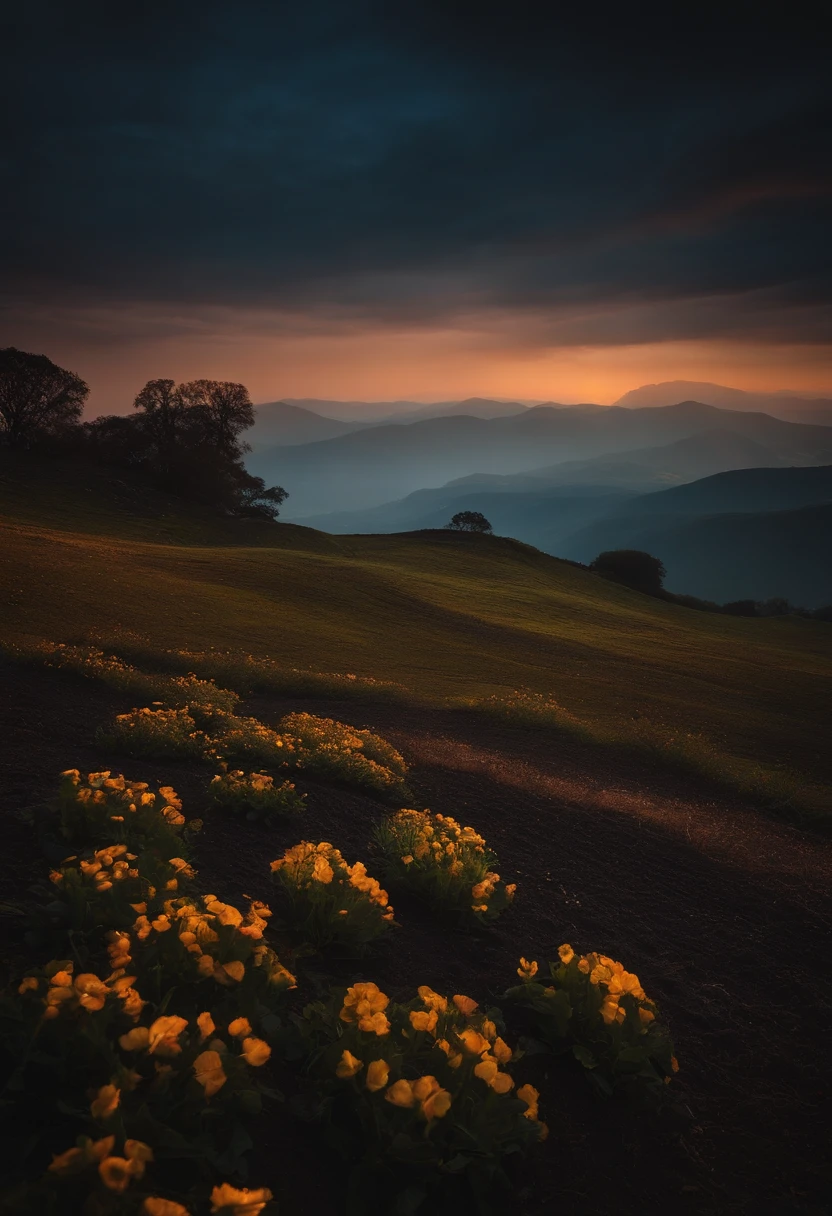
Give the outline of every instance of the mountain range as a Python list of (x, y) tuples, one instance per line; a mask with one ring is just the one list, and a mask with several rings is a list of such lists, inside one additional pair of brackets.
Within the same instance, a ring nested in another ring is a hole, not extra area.
[[(788, 422), (762, 413), (723, 410), (694, 400), (669, 406), (633, 408), (577, 406), (536, 406), (515, 414), (483, 419), (463, 414), (411, 422), (364, 427), (315, 442), (257, 446), (247, 463), (253, 473), (285, 486), (291, 496), (284, 514), (295, 522), (334, 511), (362, 509), (382, 504), (421, 489), (444, 487), (449, 481), (476, 474), (519, 475), (554, 464), (636, 453), (635, 464), (644, 459), (643, 450), (660, 447), (712, 431), (729, 431), (737, 444), (747, 440), (768, 450), (744, 457), (742, 462), (811, 465), (832, 461), (832, 428)], [(691, 475), (675, 471), (671, 463), (668, 475), (683, 480)], [(598, 471), (589, 470), (589, 479), (606, 484)]]

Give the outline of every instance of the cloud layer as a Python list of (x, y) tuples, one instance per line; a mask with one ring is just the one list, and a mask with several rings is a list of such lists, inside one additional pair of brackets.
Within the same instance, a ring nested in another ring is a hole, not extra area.
[(813, 4), (775, 20), (744, 4), (712, 15), (689, 8), (684, 29), (664, 11), (587, 8), (584, 17), (539, 4), (374, 3), (152, 3), (134, 7), (33, 1), (12, 18), (1, 45), (5, 119), (1, 235), (4, 316), (13, 332), (67, 344), (80, 327), (84, 348), (140, 345), (198, 333), (225, 313), (231, 335), (244, 320), (279, 344), (290, 337), (417, 331), (479, 333), (516, 352), (698, 341), (824, 346), (832, 340), (832, 108), (826, 56)]

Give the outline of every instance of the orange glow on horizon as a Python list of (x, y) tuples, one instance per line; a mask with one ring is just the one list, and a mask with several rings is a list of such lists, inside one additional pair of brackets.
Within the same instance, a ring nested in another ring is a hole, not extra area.
[(290, 397), (369, 400), (452, 400), (475, 396), (610, 404), (624, 393), (643, 384), (677, 379), (707, 381), (751, 391), (797, 390), (809, 396), (832, 396), (832, 346), (784, 345), (721, 340), (675, 341), (603, 346), (544, 346), (515, 319), (506, 327), (394, 329), (351, 324), (340, 329), (283, 319), (279, 322), (253, 314), (218, 312), (194, 318), (147, 312), (127, 316), (120, 330), (111, 313), (94, 313), (65, 324), (58, 318), (30, 318), (8, 336), (9, 343), (44, 354), (84, 376), (92, 388), (87, 415), (128, 412), (139, 389), (151, 378), (168, 377), (178, 380), (206, 377), (244, 382), (256, 403)]

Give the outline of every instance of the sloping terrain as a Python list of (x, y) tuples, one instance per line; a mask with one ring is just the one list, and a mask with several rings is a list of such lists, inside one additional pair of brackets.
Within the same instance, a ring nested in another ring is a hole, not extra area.
[[(445, 929), (420, 905), (396, 900), (398, 928), (392, 940), (364, 961), (336, 963), (335, 983), (373, 980), (395, 999), (409, 997), (416, 982), (490, 1002), (512, 981), (519, 956), (544, 960), (565, 940), (579, 949), (603, 948), (635, 970), (671, 1025), (681, 1069), (673, 1088), (683, 1114), (657, 1121), (596, 1097), (571, 1061), (530, 1055), (519, 1067), (538, 1089), (551, 1136), (524, 1168), (514, 1210), (533, 1216), (558, 1211), (614, 1216), (626, 1213), (807, 1216), (822, 1212), (830, 1183), (826, 1136), (829, 1096), (826, 1042), (832, 991), (822, 960), (827, 946), (832, 858), (828, 844), (648, 766), (604, 762), (595, 749), (455, 714), (320, 700), (281, 702), (262, 696), (243, 707), (268, 722), (295, 708), (378, 729), (405, 753), (418, 799), (479, 829), (499, 855), (501, 872), (519, 885), (516, 902), (495, 928), (471, 934)], [(0, 684), (0, 727), (5, 743), (1, 772), (5, 847), (0, 858), (4, 904), (0, 964), (16, 974), (32, 960), (20, 942), (20, 914), (32, 905), (31, 887), (45, 866), (23, 813), (52, 796), (56, 773), (69, 766), (126, 771), (135, 779), (170, 781), (184, 798), (187, 813), (204, 819), (195, 858), (200, 880), (224, 899), (269, 898), (268, 861), (301, 838), (333, 840), (350, 859), (364, 856), (373, 872), (366, 842), (382, 808), (358, 794), (298, 780), (309, 801), (302, 820), (267, 829), (209, 809), (206, 793), (213, 769), (175, 762), (125, 760), (93, 743), (95, 729), (130, 704), (98, 685), (4, 664)], [(257, 1119), (251, 1178), (271, 1188), (285, 1211), (342, 1215), (344, 1170), (328, 1157), (316, 1131), (306, 1132), (274, 1102)], [(316, 959), (301, 996), (313, 995)]]
[(640, 386), (624, 394), (613, 404), (627, 408), (660, 407), (686, 399), (695, 399), (724, 409), (762, 411), (787, 420), (820, 425), (832, 425), (832, 399), (825, 397), (818, 398), (806, 393), (788, 390), (764, 393), (747, 391), (711, 383), (678, 380)]
[(832, 666), (832, 631), (824, 624), (795, 619), (745, 620), (700, 613), (640, 595), (511, 540), (444, 532), (336, 538), (306, 528), (217, 520), (179, 508), (176, 518), (164, 515), (174, 501), (147, 495), (147, 515), (138, 513), (144, 498), (138, 486), (119, 479), (116, 489), (101, 478), (88, 485), (77, 471), (61, 483), (56, 468), (43, 473), (18, 461), (0, 480), (4, 515), (0, 626), (4, 636), (28, 634), (65, 642), (91, 629), (136, 629), (161, 647), (231, 647), (317, 670), (351, 672), (399, 682), (418, 697), (435, 700), (485, 697), (525, 687), (550, 696), (598, 731), (637, 737), (646, 726), (663, 737), (690, 736), (720, 764), (741, 763), (771, 771), (794, 770), (807, 797), (823, 801), (832, 763), (818, 748), (817, 729), (828, 713), (828, 681)]

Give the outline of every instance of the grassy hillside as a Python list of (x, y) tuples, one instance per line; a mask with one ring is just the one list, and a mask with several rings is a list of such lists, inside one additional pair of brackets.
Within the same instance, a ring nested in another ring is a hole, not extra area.
[(748, 620), (703, 614), (646, 598), (510, 540), (442, 532), (335, 538), (305, 528), (216, 520), (159, 495), (145, 495), (130, 479), (69, 474), (20, 462), (0, 469), (3, 563), (0, 587), (0, 629), (4, 638), (32, 635), (66, 642), (91, 629), (128, 628), (146, 634), (158, 647), (236, 647), (298, 667), (352, 672), (400, 682), (425, 699), (481, 698), (523, 687), (551, 696), (598, 732), (627, 736), (694, 733), (714, 758), (767, 770), (785, 766), (797, 773), (803, 803), (828, 807), (832, 763), (820, 745), (828, 724), (828, 683), (832, 668), (832, 628), (798, 619)]

